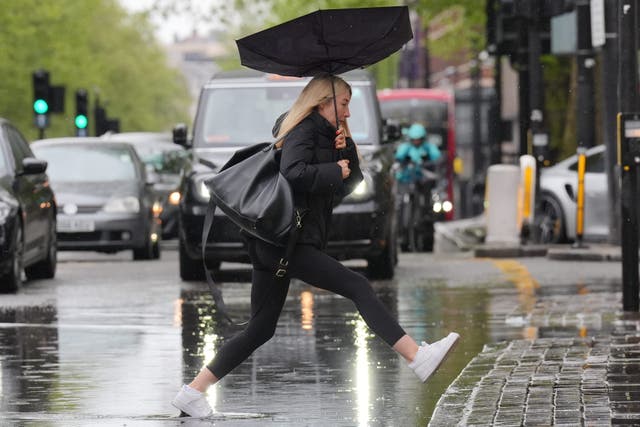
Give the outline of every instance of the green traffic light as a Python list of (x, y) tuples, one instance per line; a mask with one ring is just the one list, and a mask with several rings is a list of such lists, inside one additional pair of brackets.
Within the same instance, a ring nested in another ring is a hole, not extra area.
[(86, 116), (81, 114), (80, 114), (75, 117), (75, 124), (78, 129), (84, 129), (86, 128), (88, 124), (88, 120)]
[(38, 114), (45, 114), (47, 113), (49, 108), (47, 102), (42, 99), (38, 99), (34, 102), (33, 107), (34, 111)]

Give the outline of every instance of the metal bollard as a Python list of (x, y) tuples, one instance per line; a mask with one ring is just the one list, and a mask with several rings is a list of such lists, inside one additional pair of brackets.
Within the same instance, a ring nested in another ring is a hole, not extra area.
[(519, 226), (521, 239), (523, 243), (531, 238), (532, 228), (534, 227), (535, 203), (537, 183), (537, 163), (535, 157), (531, 155), (524, 155), (519, 158), (520, 168), (520, 192), (518, 200)]
[(486, 243), (504, 243), (515, 244), (519, 243), (518, 198), (520, 179), (520, 167), (513, 165), (493, 165), (488, 168), (487, 174), (486, 195), (486, 205), (485, 210), (487, 230), (486, 239)]

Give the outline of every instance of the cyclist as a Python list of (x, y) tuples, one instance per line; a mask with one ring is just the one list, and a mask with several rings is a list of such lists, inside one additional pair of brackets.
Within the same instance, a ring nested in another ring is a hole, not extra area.
[(413, 123), (406, 132), (407, 137), (409, 141), (401, 143), (396, 150), (395, 159), (399, 162), (401, 166), (396, 172), (396, 178), (398, 182), (402, 184), (418, 182), (424, 178), (423, 169), (425, 162), (437, 162), (441, 156), (441, 152), (437, 146), (427, 141), (427, 133), (425, 127), (418, 123)]
[(398, 196), (396, 200), (396, 209), (398, 221), (400, 244), (403, 251), (414, 251), (431, 250), (433, 243), (433, 216), (431, 191), (438, 179), (436, 168), (437, 162), (441, 157), (441, 153), (437, 146), (427, 141), (427, 133), (425, 127), (417, 122), (409, 127), (406, 133), (408, 141), (401, 143), (395, 151), (396, 167), (395, 177), (398, 183)]

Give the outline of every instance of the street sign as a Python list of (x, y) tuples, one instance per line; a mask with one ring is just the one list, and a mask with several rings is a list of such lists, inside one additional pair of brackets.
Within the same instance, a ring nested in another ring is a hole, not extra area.
[(604, 10), (604, 0), (590, 0), (591, 32), (592, 47), (599, 47), (604, 45), (606, 41), (605, 31)]

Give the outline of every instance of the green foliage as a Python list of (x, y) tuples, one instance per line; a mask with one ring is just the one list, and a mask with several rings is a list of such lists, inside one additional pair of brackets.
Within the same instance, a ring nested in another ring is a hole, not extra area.
[(445, 59), (459, 58), (462, 53), (468, 60), (475, 56), (486, 46), (485, 35), (486, 16), (485, 7), (485, 1), (473, 0), (418, 0), (413, 4), (423, 23), (429, 23), (432, 28), (431, 37), (436, 36), (433, 30), (437, 27), (445, 30), (437, 38), (429, 40), (428, 45), (431, 55)]
[[(50, 70), (50, 84), (66, 86), (65, 114), (50, 114), (51, 127), (46, 130), (47, 137), (74, 135), (75, 89), (82, 88), (88, 89), (91, 114), (97, 96), (111, 118), (119, 118), (122, 131), (149, 130), (168, 130), (176, 121), (188, 121), (189, 94), (180, 72), (169, 67), (163, 50), (153, 36), (146, 14), (127, 15), (115, 0), (52, 0), (44, 2), (36, 0), (4, 0), (0, 23), (0, 115), (15, 123), (29, 140), (36, 138), (38, 133), (33, 124), (32, 101), (33, 95), (31, 73), (39, 68)], [(92, 133), (95, 124), (90, 113), (90, 128)]]

